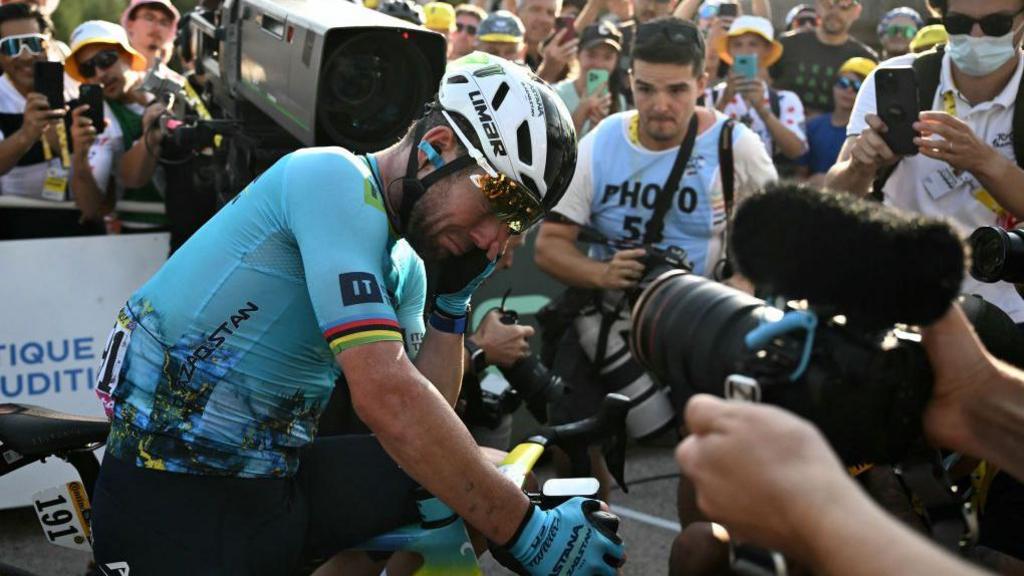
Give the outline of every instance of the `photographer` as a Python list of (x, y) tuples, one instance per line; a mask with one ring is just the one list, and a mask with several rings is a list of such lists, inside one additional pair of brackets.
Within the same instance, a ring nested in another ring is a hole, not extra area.
[[(79, 82), (101, 84), (103, 91), (106, 126), (101, 134), (84, 113), (87, 109), (82, 105), (72, 111), (72, 139), (74, 147), (71, 189), (81, 201), (93, 207), (92, 213), (99, 215), (111, 214), (119, 200), (163, 204), (163, 195), (153, 180), (155, 165), (151, 160), (150, 150), (160, 145), (152, 137), (152, 127), (165, 109), (160, 102), (147, 106), (150, 98), (134, 89), (140, 79), (137, 73), (146, 67), (145, 57), (129, 45), (125, 31), (119, 25), (102, 21), (87, 21), (78, 26), (71, 35), (71, 54), (66, 65), (67, 74)], [(164, 229), (168, 221), (163, 214), (122, 212), (118, 216), (123, 232), (143, 232)], [(120, 164), (120, 176), (113, 172)]]
[[(595, 323), (606, 326), (605, 334), (621, 334), (614, 323), (626, 320), (628, 308), (623, 309), (623, 290), (634, 288), (645, 272), (644, 257), (656, 248), (678, 247), (684, 250), (696, 274), (710, 275), (722, 260), (725, 227), (731, 205), (777, 177), (769, 157), (758, 137), (744, 125), (734, 125), (718, 112), (695, 106), (706, 87), (704, 40), (694, 24), (670, 16), (639, 25), (633, 54), (632, 89), (638, 110), (611, 115), (582, 139), (576, 173), (565, 196), (539, 230), (536, 258), (539, 268), (570, 287), (593, 291), (599, 312), (584, 315), (577, 309), (573, 323), (564, 336), (553, 367), (573, 389), (553, 413), (555, 420), (571, 420), (592, 415), (608, 388), (628, 386), (628, 382), (611, 383), (593, 376), (606, 365), (591, 365), (597, 357), (605, 358), (597, 331), (588, 329)], [(575, 246), (583, 226), (592, 226), (607, 238), (622, 239), (621, 247), (593, 246), (586, 256)], [(660, 203), (665, 210), (660, 223), (655, 218), (655, 206)], [(589, 337), (580, 342), (579, 323), (585, 323)], [(655, 433), (665, 422), (643, 427), (647, 433)], [(733, 164), (719, 156), (726, 150), (732, 152)], [(639, 406), (634, 406), (629, 418), (640, 418)], [(647, 378), (638, 367), (634, 379)], [(733, 191), (722, 184), (727, 180), (734, 183)]]
[[(950, 219), (965, 238), (978, 227), (995, 225), (1007, 228), (1024, 216), (1024, 172), (1017, 163), (1024, 163), (1024, 133), (1013, 128), (1019, 122), (1014, 109), (1019, 102), (1024, 58), (1019, 47), (1024, 33), (1024, 2), (1017, 0), (950, 0), (932, 2), (941, 10), (950, 39), (946, 50), (919, 55), (907, 55), (885, 62), (879, 69), (913, 65), (920, 87), (936, 85), (932, 99), (919, 103), (924, 111), (913, 128), (920, 134), (913, 142), (920, 154), (906, 157), (896, 156), (883, 139), (888, 129), (876, 113), (876, 72), (868, 76), (858, 95), (839, 160), (829, 172), (825, 184), (831, 188), (867, 196), (877, 178), (886, 204), (906, 211)], [(1024, 302), (1009, 283), (983, 284), (968, 278), (962, 287), (965, 293), (976, 293), (1003, 309), (1016, 323), (1024, 323)]]
[[(697, 395), (686, 408), (686, 422), (692, 434), (680, 446), (676, 454), (684, 473), (696, 483), (699, 507), (712, 519), (727, 525), (733, 537), (783, 551), (810, 568), (813, 573), (874, 575), (894, 572), (914, 574), (976, 574), (980, 571), (947, 554), (883, 513), (856, 486), (817, 430), (806, 422), (779, 408), (718, 400)], [(1020, 480), (1024, 474), (1024, 374), (997, 361), (985, 350), (957, 306), (924, 332), (924, 345), (935, 372), (934, 392), (924, 416), (925, 432), (933, 443), (993, 462)]]

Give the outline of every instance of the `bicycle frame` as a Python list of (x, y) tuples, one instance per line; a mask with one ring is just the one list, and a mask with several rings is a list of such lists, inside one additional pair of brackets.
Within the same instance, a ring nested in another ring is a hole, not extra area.
[[(418, 553), (424, 559), (421, 567), (415, 572), (415, 576), (479, 576), (481, 572), (475, 551), (462, 519), (439, 499), (429, 496), (417, 502), (421, 523), (406, 526), (396, 530), (373, 538), (353, 549), (358, 550), (384, 552), (406, 551)], [(535, 437), (516, 446), (499, 465), (499, 471), (522, 488), (526, 477), (546, 450), (542, 438)]]

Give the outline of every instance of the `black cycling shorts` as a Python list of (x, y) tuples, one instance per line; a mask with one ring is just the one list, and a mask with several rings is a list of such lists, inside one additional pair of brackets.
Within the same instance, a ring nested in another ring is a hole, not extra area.
[(279, 576), (301, 573), (313, 559), (326, 559), (373, 536), (419, 520), (413, 495), (417, 484), (401, 471), (371, 435), (320, 438), (303, 451), (295, 478), (252, 479), (181, 474), (140, 468), (109, 455), (104, 458), (94, 494), (92, 522), (95, 558), (99, 567), (126, 562), (132, 574), (147, 576), (258, 575)]

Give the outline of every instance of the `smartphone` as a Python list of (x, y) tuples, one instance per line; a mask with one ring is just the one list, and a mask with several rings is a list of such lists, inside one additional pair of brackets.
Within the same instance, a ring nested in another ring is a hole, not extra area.
[(102, 87), (97, 84), (81, 84), (79, 88), (79, 104), (89, 104), (89, 110), (84, 114), (91, 119), (93, 125), (98, 133), (102, 133), (105, 128), (104, 115), (103, 96)]
[(738, 4), (729, 2), (724, 2), (719, 4), (717, 14), (718, 17), (737, 17), (739, 14), (739, 9)]
[(64, 93), (64, 66), (61, 62), (37, 61), (34, 64), (34, 91), (46, 96), (51, 110), (61, 109), (65, 106)]
[(603, 92), (607, 92), (607, 85), (609, 78), (609, 71), (604, 69), (592, 69), (587, 72), (586, 87), (588, 96), (593, 95), (600, 89)]
[(919, 135), (912, 126), (918, 119), (920, 109), (918, 98), (917, 80), (913, 68), (909, 66), (881, 68), (875, 72), (877, 113), (888, 128), (887, 132), (881, 136), (891, 150), (897, 155), (914, 155), (918, 153), (918, 148), (912, 140)]
[(742, 55), (735, 55), (732, 70), (738, 75), (750, 79), (756, 78), (758, 71), (758, 59), (757, 54), (746, 54)]
[(568, 31), (563, 38), (562, 43), (567, 42), (577, 36), (574, 25), (575, 23), (575, 16), (560, 16), (555, 19), (555, 29), (556, 33), (563, 29), (567, 29)]

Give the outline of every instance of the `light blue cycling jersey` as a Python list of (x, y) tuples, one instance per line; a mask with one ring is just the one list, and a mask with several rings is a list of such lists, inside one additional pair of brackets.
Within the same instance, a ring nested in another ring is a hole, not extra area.
[(422, 337), (425, 282), (422, 260), (395, 234), (386, 215), (375, 164), (340, 148), (318, 148), (299, 151), (284, 157), (221, 210), (130, 298), (119, 320), (129, 339), (113, 392), (113, 417), (107, 452), (143, 467), (186, 473), (276, 478), (296, 472), (298, 449), (310, 443), (339, 371), (333, 356), (354, 346), (381, 341), (402, 341), (404, 329), (414, 349)]

